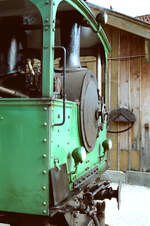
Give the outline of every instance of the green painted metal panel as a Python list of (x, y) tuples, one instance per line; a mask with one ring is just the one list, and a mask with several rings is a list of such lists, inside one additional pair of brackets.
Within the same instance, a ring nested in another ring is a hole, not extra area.
[(51, 138), (51, 153), (50, 160), (52, 169), (55, 165), (54, 164), (55, 159), (59, 159), (59, 163), (62, 164), (66, 162), (67, 159), (68, 163), (68, 171), (71, 171), (73, 163), (72, 161), (73, 159), (71, 158), (72, 150), (73, 150), (78, 147), (81, 146), (79, 134), (78, 121), (79, 114), (78, 113), (78, 109), (76, 104), (72, 102), (66, 101), (66, 117), (65, 124), (62, 126), (53, 126), (53, 124), (62, 122), (62, 100), (53, 100), (52, 103), (51, 107), (52, 115)]
[(40, 12), (42, 18), (43, 32), (43, 49), (42, 68), (42, 74), (44, 75), (42, 78), (42, 96), (47, 97), (52, 97), (53, 93), (53, 80), (54, 60), (54, 53), (53, 49), (54, 45), (54, 33), (55, 21), (53, 17), (53, 12), (54, 2), (50, 0), (42, 0), (44, 1), (38, 0), (28, 0), (30, 1), (37, 7)]
[[(58, 123), (62, 121), (62, 100), (54, 100), (51, 102), (45, 99), (29, 99), (25, 100), (19, 99), (0, 99), (0, 164), (1, 168), (0, 173), (0, 211), (14, 212), (45, 215), (49, 215), (49, 198), (49, 179), (48, 170), (56, 166), (56, 159), (58, 164), (66, 163), (71, 186), (73, 181), (81, 176), (87, 171), (98, 165), (101, 172), (106, 167), (105, 157), (101, 159), (103, 153), (103, 149), (100, 143), (105, 139), (106, 129), (102, 131), (93, 151), (87, 154), (87, 158), (85, 162), (79, 165), (74, 175), (75, 165), (72, 155), (74, 149), (82, 146), (82, 142), (80, 138), (80, 129), (79, 108), (76, 103), (66, 101), (66, 122), (62, 127), (53, 126), (54, 123)], [(42, 96), (53, 96), (54, 53), (54, 49), (55, 19), (57, 7), (61, 0), (52, 1), (30, 0), (40, 11), (42, 17), (43, 29), (43, 62), (42, 73), (43, 77), (42, 82)], [(101, 29), (99, 29), (98, 25), (90, 10), (83, 1), (75, 0), (65, 0), (72, 5), (87, 18), (93, 28), (100, 38), (107, 52), (109, 46)]]
[(48, 215), (49, 197), (49, 189), (48, 191), (49, 183), (48, 168), (49, 140), (48, 123), (49, 118), (47, 105), (45, 106), (42, 101), (22, 101), (8, 100), (0, 101), (0, 175), (0, 210), (4, 211), (37, 214), (41, 214)]
[(56, 166), (55, 161), (56, 159), (58, 165), (60, 164), (67, 163), (68, 175), (70, 175), (70, 187), (71, 189), (72, 182), (78, 178), (83, 175), (89, 170), (95, 167), (96, 166), (98, 166), (100, 172), (104, 171), (104, 169), (106, 169), (107, 162), (106, 164), (106, 156), (103, 156), (103, 151), (102, 143), (106, 138), (106, 128), (101, 132), (99, 138), (98, 138), (95, 146), (93, 151), (89, 153), (87, 153), (87, 157), (85, 162), (81, 163), (77, 166), (77, 170), (76, 173), (72, 173), (75, 171), (75, 163), (73, 159), (72, 154), (73, 150), (82, 146), (82, 142), (80, 134), (80, 127), (79, 108), (77, 104), (73, 102), (66, 101), (66, 120), (64, 125), (62, 126), (53, 126), (53, 124), (62, 122), (62, 100), (53, 100), (52, 103), (51, 107), (52, 115), (51, 138), (50, 145), (51, 149), (51, 153), (49, 161), (50, 161), (50, 167), (52, 168)]
[[(48, 170), (56, 166), (54, 161), (58, 159), (60, 164), (67, 163), (68, 176), (70, 174), (70, 189), (73, 181), (81, 176), (89, 169), (91, 169), (95, 166), (99, 166), (101, 172), (106, 166), (105, 157), (102, 161), (100, 157), (103, 153), (103, 149), (99, 147), (104, 139), (105, 139), (104, 132), (100, 136), (93, 151), (87, 155), (86, 162), (79, 164), (76, 174), (71, 174), (75, 169), (74, 161), (72, 157), (72, 153), (75, 148), (82, 146), (80, 135), (78, 105), (72, 102), (66, 101), (66, 123), (62, 126), (53, 126), (54, 123), (58, 123), (62, 121), (62, 100), (54, 100), (50, 102), (50, 100), (36, 100), (7, 99), (0, 100), (0, 164), (1, 168), (0, 175), (0, 210), (4, 211), (35, 214), (41, 214), (48, 215), (49, 199), (49, 181)], [(52, 122), (49, 132), (50, 115), (49, 108), (52, 113)]]

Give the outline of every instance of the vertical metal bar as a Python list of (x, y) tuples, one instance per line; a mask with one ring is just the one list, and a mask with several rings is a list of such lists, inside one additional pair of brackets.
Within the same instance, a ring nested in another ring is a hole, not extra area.
[(145, 156), (144, 161), (144, 169), (149, 170), (150, 166), (149, 168), (149, 158), (150, 158), (149, 154), (150, 156), (149, 151), (149, 125), (147, 122), (144, 126), (145, 132), (145, 138), (144, 153)]
[[(109, 72), (108, 76), (109, 74), (108, 81), (108, 112), (112, 111), (111, 110), (111, 60), (109, 60), (108, 63), (108, 74)], [(107, 152), (108, 166), (109, 169), (110, 167), (110, 152), (111, 151)], [(110, 130), (110, 123), (108, 126), (108, 130)], [(108, 136), (110, 139), (110, 135), (108, 132)]]
[[(120, 99), (119, 100), (120, 95), (119, 97), (120, 93), (120, 60), (118, 63), (118, 76), (117, 77), (118, 81), (117, 79), (118, 85), (118, 90), (117, 103), (118, 101), (117, 105), (120, 105), (119, 101)], [(120, 171), (120, 136), (118, 136), (118, 143), (117, 158), (117, 170)], [(119, 30), (119, 34), (118, 37), (119, 35), (118, 40), (118, 53), (117, 53), (119, 57), (120, 55), (120, 32)], [(116, 126), (119, 127), (119, 126), (120, 125)], [(117, 128), (118, 130), (120, 129), (118, 128)]]
[(98, 47), (98, 51), (96, 61), (96, 73), (98, 85), (98, 89), (100, 93), (100, 97), (102, 94), (102, 89), (101, 85), (102, 73), (101, 58), (100, 51)]
[(109, 60), (108, 63), (109, 71), (109, 75), (108, 88), (108, 110), (110, 113), (111, 109), (111, 60)]
[[(132, 169), (131, 168), (131, 145), (132, 147), (131, 142), (131, 130), (129, 130), (128, 133), (128, 170)], [(128, 82), (129, 80), (128, 85), (128, 107), (130, 107), (131, 103), (131, 94), (130, 90), (131, 86), (131, 81), (130, 83), (131, 79), (131, 71), (129, 70), (129, 75)], [(130, 69), (130, 59), (129, 61), (129, 67)]]
[(130, 131), (128, 131), (128, 170), (132, 169), (131, 168), (131, 141), (130, 143), (131, 138)]
[(140, 78), (139, 76), (140, 82), (139, 80), (140, 86), (140, 95), (139, 93), (140, 97), (139, 96), (140, 100), (138, 101), (140, 101), (139, 106), (140, 106), (139, 113), (139, 124), (140, 138), (139, 144), (140, 154), (140, 170), (142, 173), (143, 169), (143, 157), (142, 142), (142, 131), (141, 120), (142, 122), (141, 115), (142, 117), (141, 110), (141, 77), (142, 73), (141, 68), (142, 62), (142, 58), (140, 58)]
[(65, 47), (61, 46), (55, 46), (54, 49), (58, 48), (56, 49), (62, 49), (64, 53), (63, 59), (64, 57), (63, 62), (64, 62), (63, 69), (63, 121), (60, 123), (52, 125), (55, 126), (62, 126), (65, 122), (65, 102), (66, 90), (65, 92), (66, 88), (66, 51)]

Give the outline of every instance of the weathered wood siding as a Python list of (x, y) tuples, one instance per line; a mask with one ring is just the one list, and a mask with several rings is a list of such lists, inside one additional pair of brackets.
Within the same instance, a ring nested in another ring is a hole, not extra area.
[[(136, 170), (141, 170), (148, 171), (150, 168), (150, 139), (149, 135), (150, 115), (150, 107), (149, 103), (150, 95), (150, 63), (147, 62), (144, 56), (145, 54), (145, 39), (111, 27), (106, 27), (105, 31), (112, 47), (112, 50), (108, 61), (109, 77), (110, 79), (108, 83), (108, 97), (111, 90), (109, 106), (110, 110), (116, 109), (122, 107), (127, 108), (134, 113), (136, 117), (136, 121), (132, 129), (124, 133), (116, 134), (112, 134), (111, 136), (113, 143), (113, 148), (110, 154), (110, 165), (111, 169), (125, 170), (129, 169)], [(119, 123), (111, 123), (111, 130), (120, 130), (124, 129), (129, 126)]]

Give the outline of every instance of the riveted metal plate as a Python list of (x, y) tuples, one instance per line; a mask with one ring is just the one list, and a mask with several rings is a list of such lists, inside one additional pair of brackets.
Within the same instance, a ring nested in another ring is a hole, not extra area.
[[(49, 183), (48, 168), (49, 170), (48, 160), (49, 148), (48, 127), (43, 127), (43, 121), (49, 123), (49, 108), (46, 103), (44, 106), (47, 106), (48, 111), (43, 111), (43, 106), (44, 102), (43, 100), (23, 100), (14, 99), (2, 99), (0, 102), (0, 115), (5, 119), (0, 121), (0, 195), (0, 211), (13, 212), (18, 213), (43, 215), (48, 215), (49, 197), (48, 189)], [(47, 143), (43, 143), (43, 138), (47, 139)], [(46, 206), (42, 206), (42, 202), (47, 202)], [(44, 175), (42, 172), (44, 169)], [(43, 154), (45, 154), (43, 159)]]

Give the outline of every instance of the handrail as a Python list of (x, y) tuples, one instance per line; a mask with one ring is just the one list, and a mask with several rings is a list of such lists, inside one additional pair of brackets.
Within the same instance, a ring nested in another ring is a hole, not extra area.
[(53, 124), (53, 126), (62, 126), (65, 122), (65, 114), (66, 116), (65, 109), (65, 102), (66, 90), (65, 92), (66, 86), (66, 51), (65, 47), (61, 46), (54, 46), (54, 49), (62, 49), (64, 53), (64, 55), (63, 59), (64, 57), (63, 61), (64, 59), (63, 64), (64, 64), (63, 67), (63, 95), (62, 93), (63, 101), (63, 121), (61, 123)]

